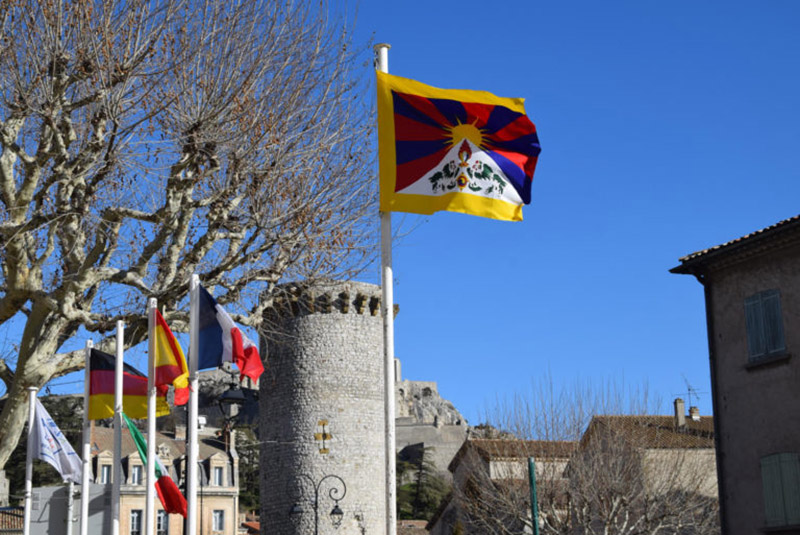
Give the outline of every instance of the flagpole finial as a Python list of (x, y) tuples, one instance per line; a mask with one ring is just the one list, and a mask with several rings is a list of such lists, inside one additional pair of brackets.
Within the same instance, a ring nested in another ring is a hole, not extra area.
[(388, 72), (388, 51), (391, 47), (391, 45), (387, 43), (379, 43), (373, 46), (374, 56), (374, 67), (378, 70), (384, 72)]

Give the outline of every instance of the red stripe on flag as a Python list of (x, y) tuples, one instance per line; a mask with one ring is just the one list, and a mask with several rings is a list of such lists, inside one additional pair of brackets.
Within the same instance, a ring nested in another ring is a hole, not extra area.
[(440, 163), (443, 159), (450, 147), (447, 147), (442, 150), (428, 156), (411, 161), (397, 166), (397, 174), (395, 191), (400, 191), (414, 183)]
[(187, 515), (187, 504), (186, 500), (173, 480), (167, 475), (163, 475), (155, 483), (157, 493), (164, 509), (167, 513), (174, 514), (180, 514), (185, 518)]
[[(114, 394), (114, 376), (115, 372), (112, 370), (95, 370), (90, 372), (90, 395), (99, 394)], [(147, 381), (146, 377), (131, 375), (127, 373), (123, 373), (123, 395), (136, 395), (147, 396)]]
[(395, 115), (395, 123), (396, 139), (400, 141), (433, 140), (448, 138), (447, 130), (419, 122), (401, 115)]

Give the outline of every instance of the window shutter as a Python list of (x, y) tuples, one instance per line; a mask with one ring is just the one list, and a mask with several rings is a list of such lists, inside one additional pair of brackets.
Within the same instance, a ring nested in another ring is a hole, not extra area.
[(745, 299), (745, 316), (749, 357), (754, 358), (766, 355), (765, 347), (763, 318), (761, 308), (761, 299), (760, 294), (756, 294)]
[(767, 354), (779, 353), (785, 350), (785, 346), (781, 308), (780, 295), (779, 290), (771, 290), (762, 293), (762, 307), (764, 316), (765, 336), (765, 349)]
[(800, 459), (797, 453), (784, 453), (780, 455), (780, 470), (783, 484), (784, 504), (787, 525), (800, 524)]
[(781, 464), (779, 455), (770, 455), (761, 459), (761, 470), (766, 522), (766, 526), (775, 526), (786, 525), (786, 517), (784, 509), (784, 503), (781, 479)]

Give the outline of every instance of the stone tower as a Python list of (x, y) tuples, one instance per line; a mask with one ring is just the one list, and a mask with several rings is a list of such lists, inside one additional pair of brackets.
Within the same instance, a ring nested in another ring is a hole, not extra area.
[[(261, 532), (273, 535), (296, 535), (314, 533), (317, 520), (319, 534), (357, 535), (383, 533), (385, 529), (385, 483), (383, 337), (379, 286), (354, 282), (337, 282), (311, 291), (284, 287), (285, 294), (266, 313), (267, 330), (261, 342), (267, 364), (260, 381), (259, 399), (261, 454)], [(335, 531), (330, 515), (337, 504), (343, 514), (340, 527)], [(314, 509), (315, 493), (318, 501), (318, 521)], [(339, 476), (346, 486), (346, 495), (338, 478), (325, 476)]]

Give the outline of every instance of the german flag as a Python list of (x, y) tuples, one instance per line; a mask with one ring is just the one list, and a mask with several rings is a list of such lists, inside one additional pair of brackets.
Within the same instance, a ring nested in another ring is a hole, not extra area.
[[(92, 348), (90, 358), (90, 391), (88, 419), (93, 420), (114, 417), (114, 391), (115, 357)], [(123, 363), (123, 411), (131, 417), (139, 419), (147, 417), (147, 376), (143, 374), (128, 364)], [(167, 386), (157, 387), (156, 404), (156, 416), (163, 416), (169, 414), (170, 410), (166, 400)]]

